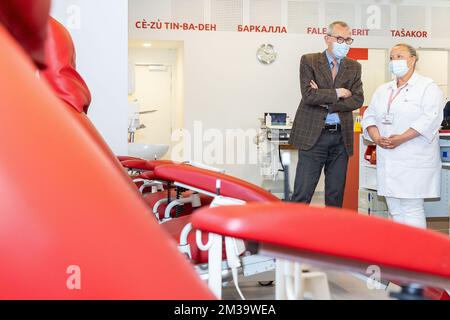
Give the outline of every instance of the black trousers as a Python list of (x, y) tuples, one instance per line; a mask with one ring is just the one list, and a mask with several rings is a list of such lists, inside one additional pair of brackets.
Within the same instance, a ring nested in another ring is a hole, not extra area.
[(310, 203), (321, 175), (322, 170), (324, 167), (325, 179), (325, 205), (333, 207), (342, 207), (346, 180), (347, 167), (349, 158), (344, 143), (341, 131), (340, 130), (333, 132), (324, 129), (316, 144), (309, 150), (300, 150), (295, 179), (294, 190), (291, 201), (293, 202)]

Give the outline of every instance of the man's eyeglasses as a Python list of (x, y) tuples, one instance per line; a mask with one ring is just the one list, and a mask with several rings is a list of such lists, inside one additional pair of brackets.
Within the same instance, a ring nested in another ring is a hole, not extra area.
[(347, 45), (351, 45), (354, 41), (354, 39), (352, 38), (345, 38), (338, 36), (338, 37), (330, 35), (328, 36), (331, 37), (332, 37), (336, 39), (337, 43), (341, 44), (345, 42)]

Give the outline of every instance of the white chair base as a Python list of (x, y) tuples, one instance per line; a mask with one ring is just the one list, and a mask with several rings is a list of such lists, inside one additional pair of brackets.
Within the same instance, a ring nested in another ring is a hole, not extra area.
[(331, 296), (327, 277), (325, 273), (316, 271), (305, 272), (305, 267), (298, 263), (280, 260), (277, 260), (276, 267), (276, 300), (304, 300), (307, 293), (312, 296), (316, 300), (330, 300)]

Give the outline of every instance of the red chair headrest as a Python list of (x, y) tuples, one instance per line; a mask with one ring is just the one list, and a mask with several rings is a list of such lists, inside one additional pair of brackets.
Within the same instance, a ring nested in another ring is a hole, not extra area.
[[(75, 110), (65, 107), (54, 95), (50, 88), (36, 78), (35, 67), (2, 25), (0, 27), (0, 131), (5, 136), (14, 132), (14, 139), (0, 139), (0, 184), (0, 299), (205, 299), (213, 297), (193, 269), (177, 249), (172, 240), (150, 216), (147, 206), (113, 155), (99, 145), (93, 136), (94, 129), (81, 125), (79, 119), (85, 118), (84, 114), (74, 116)], [(18, 131), (15, 119), (20, 119), (22, 127)], [(31, 154), (33, 161), (28, 161)], [(75, 286), (80, 283), (80, 290)]]
[(76, 69), (76, 57), (75, 48), (70, 34), (64, 26), (51, 17), (49, 21), (48, 36), (45, 45), (45, 51), (47, 64), (47, 68), (42, 73), (43, 77), (49, 82), (58, 97), (79, 112), (87, 113), (91, 100), (91, 94), (85, 82)]
[(3, 24), (10, 33), (18, 42), (39, 68), (45, 68), (45, 61), (44, 45), (47, 33), (47, 27), (51, 0), (2, 0), (0, 3), (0, 23)]

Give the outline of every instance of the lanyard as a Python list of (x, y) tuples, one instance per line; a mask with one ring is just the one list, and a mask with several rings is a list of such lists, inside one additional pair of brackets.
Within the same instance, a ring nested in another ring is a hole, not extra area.
[(391, 90), (391, 93), (388, 102), (388, 107), (387, 114), (391, 113), (390, 112), (390, 109), (393, 102), (395, 100), (402, 90), (408, 86), (408, 83), (406, 83), (406, 84), (399, 88), (395, 94), (394, 96), (394, 89)]

